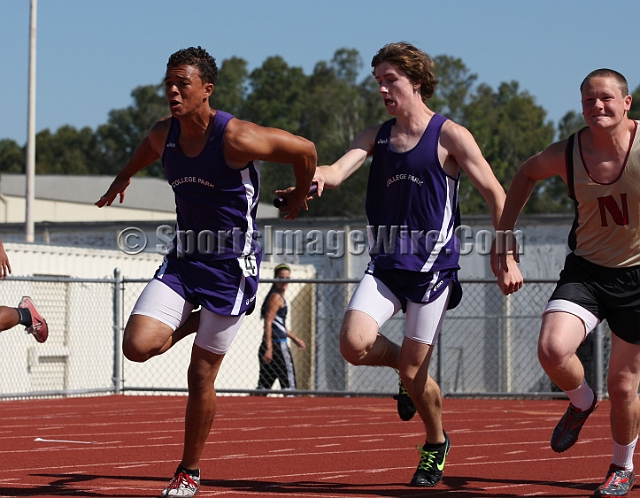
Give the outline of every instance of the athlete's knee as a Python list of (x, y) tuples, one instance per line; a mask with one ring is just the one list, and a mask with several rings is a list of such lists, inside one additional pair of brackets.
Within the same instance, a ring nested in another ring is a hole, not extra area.
[(637, 380), (625, 375), (609, 372), (607, 383), (607, 387), (610, 401), (612, 405), (617, 406), (631, 405), (639, 402), (637, 393), (638, 385)]
[(554, 364), (553, 358), (555, 358), (555, 355), (552, 355), (552, 350), (545, 345), (540, 342), (539, 341), (537, 350), (538, 360), (545, 371), (548, 367)]
[(352, 329), (343, 328), (340, 335), (340, 352), (343, 358), (348, 362), (354, 365), (358, 365), (362, 364), (373, 344), (366, 341), (364, 337)]
[(141, 363), (147, 361), (150, 357), (149, 353), (140, 349), (134, 340), (129, 337), (125, 337), (122, 344), (122, 348), (124, 356), (129, 360), (133, 362)]
[(131, 361), (138, 362), (143, 362), (156, 355), (161, 354), (169, 348), (171, 344), (173, 331), (171, 327), (152, 318), (146, 316), (134, 314), (129, 319), (124, 331), (122, 347), (125, 357)]
[(400, 378), (403, 384), (410, 393), (415, 392), (417, 395), (418, 391), (423, 392), (426, 386), (419, 386), (415, 379), (415, 369), (408, 370), (400, 366), (399, 373)]
[(569, 313), (556, 311), (547, 313), (543, 317), (543, 321), (538, 342), (538, 357), (542, 366), (546, 371), (565, 370), (570, 369), (572, 364), (575, 364), (575, 354), (577, 349), (585, 338), (585, 326), (582, 320), (576, 316)]
[(207, 369), (200, 368), (192, 363), (189, 367), (188, 372), (188, 383), (190, 391), (193, 390), (202, 390), (205, 386), (209, 385), (213, 385), (213, 383), (209, 381), (209, 377)]
[(548, 338), (541, 337), (538, 343), (538, 358), (541, 365), (545, 371), (553, 370), (564, 367), (575, 353), (575, 352), (563, 347), (556, 341), (546, 339)]
[(363, 348), (351, 341), (347, 338), (341, 336), (340, 345), (340, 352), (342, 357), (349, 363), (355, 365), (361, 364), (364, 359), (366, 355), (366, 349)]
[(408, 370), (401, 367), (399, 371), (400, 377), (411, 398), (415, 400), (423, 399), (431, 406), (439, 406), (441, 403), (440, 389), (437, 383), (431, 377), (427, 376), (426, 381), (423, 377), (416, 375), (417, 373), (415, 369)]
[(349, 311), (345, 316), (340, 333), (340, 351), (343, 358), (348, 362), (354, 365), (359, 365), (363, 364), (367, 355), (374, 345), (378, 335), (377, 330), (377, 324), (369, 316), (359, 312)]
[(124, 356), (129, 360), (135, 362), (140, 363), (144, 362), (150, 358), (149, 349), (146, 343), (143, 339), (143, 335), (140, 329), (136, 328), (135, 324), (135, 320), (130, 320), (125, 329), (123, 337), (122, 348)]

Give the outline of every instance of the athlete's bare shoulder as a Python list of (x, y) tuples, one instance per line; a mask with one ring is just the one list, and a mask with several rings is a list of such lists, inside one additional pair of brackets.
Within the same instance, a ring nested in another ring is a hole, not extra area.
[(241, 142), (247, 140), (253, 140), (257, 138), (260, 138), (263, 133), (268, 133), (269, 129), (249, 121), (248, 121), (235, 117), (229, 121), (225, 131), (225, 141), (236, 142), (236, 141)]
[(372, 155), (374, 147), (376, 138), (382, 125), (381, 123), (377, 125), (372, 125), (365, 128), (357, 135), (350, 145), (349, 150), (356, 149), (361, 149), (367, 152), (368, 155)]
[(569, 141), (565, 139), (560, 141), (552, 143), (543, 150), (532, 156), (528, 159), (520, 166), (519, 170), (527, 176), (535, 180), (541, 180), (555, 176), (560, 176), (567, 183), (566, 170), (566, 149)]
[(153, 148), (159, 153), (162, 154), (166, 142), (170, 127), (171, 123), (171, 116), (165, 116), (156, 121), (150, 130), (148, 136)]
[(448, 149), (455, 148), (455, 144), (464, 144), (471, 141), (475, 144), (475, 139), (469, 130), (465, 127), (449, 119), (447, 119), (443, 124), (441, 131), (440, 142), (442, 146)]
[(533, 157), (537, 157), (538, 161), (543, 162), (551, 163), (553, 168), (559, 171), (564, 170), (565, 166), (568, 143), (568, 139), (565, 139), (552, 143)]
[(277, 292), (272, 292), (269, 298), (268, 305), (268, 306), (272, 306), (277, 308), (278, 309), (282, 308), (284, 305), (284, 299), (281, 293)]

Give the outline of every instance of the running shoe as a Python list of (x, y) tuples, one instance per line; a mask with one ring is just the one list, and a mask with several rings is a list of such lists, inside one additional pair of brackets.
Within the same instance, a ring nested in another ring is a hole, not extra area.
[(46, 322), (37, 310), (34, 303), (29, 296), (24, 296), (17, 307), (21, 308), (25, 308), (30, 311), (32, 319), (32, 325), (26, 328), (26, 332), (32, 334), (36, 340), (41, 343), (45, 342), (48, 337), (48, 327)]
[(556, 452), (563, 452), (570, 448), (574, 445), (583, 426), (589, 416), (598, 406), (598, 400), (594, 392), (594, 400), (591, 407), (587, 410), (581, 411), (576, 408), (570, 403), (567, 410), (555, 428), (551, 438), (551, 448)]
[(635, 480), (635, 475), (633, 471), (628, 471), (624, 468), (612, 464), (609, 468), (605, 482), (596, 489), (594, 496), (598, 497), (609, 496), (627, 496), (633, 487)]
[(179, 469), (167, 487), (162, 492), (161, 497), (174, 497), (191, 498), (195, 496), (199, 489), (200, 477), (185, 472)]
[(436, 486), (442, 479), (446, 458), (451, 446), (450, 441), (445, 431), (445, 442), (436, 449), (428, 450), (423, 447), (417, 446), (420, 456), (420, 462), (416, 471), (410, 483), (411, 486), (431, 487)]
[(408, 421), (412, 419), (416, 412), (416, 408), (407, 391), (401, 379), (398, 382), (399, 389), (399, 393), (393, 396), (393, 399), (397, 400), (397, 410), (400, 418), (404, 421)]

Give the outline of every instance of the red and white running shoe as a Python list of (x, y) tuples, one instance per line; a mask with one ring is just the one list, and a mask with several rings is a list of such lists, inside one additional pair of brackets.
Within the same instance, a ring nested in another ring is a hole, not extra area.
[(168, 486), (162, 492), (161, 497), (174, 497), (191, 498), (195, 496), (199, 489), (200, 477), (192, 475), (180, 470), (178, 470)]
[(17, 307), (21, 308), (25, 308), (30, 311), (32, 319), (32, 325), (26, 328), (26, 332), (32, 334), (37, 341), (41, 343), (45, 342), (48, 337), (48, 325), (36, 308), (32, 300), (29, 296), (24, 296)]

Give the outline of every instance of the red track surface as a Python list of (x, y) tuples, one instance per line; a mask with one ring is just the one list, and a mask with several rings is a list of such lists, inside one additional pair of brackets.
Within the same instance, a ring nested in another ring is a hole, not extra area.
[[(606, 474), (612, 450), (609, 428), (609, 405), (604, 401), (588, 421), (575, 448), (558, 455), (549, 448), (550, 433), (567, 406), (567, 401), (470, 400), (444, 399), (444, 422), (452, 443), (442, 484), (432, 489), (412, 488), (407, 485), (418, 462), (415, 446), (423, 441), (422, 424), (416, 419), (402, 423), (395, 413), (395, 403), (392, 399), (326, 398), (219, 397), (218, 414), (201, 463), (202, 482), (198, 497), (272, 497), (277, 496), (330, 498), (407, 497), (451, 495), (455, 497), (590, 496)], [(185, 396), (108, 396), (102, 397), (0, 402), (0, 496), (157, 497), (172, 475), (181, 455)]]

